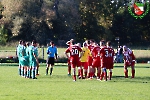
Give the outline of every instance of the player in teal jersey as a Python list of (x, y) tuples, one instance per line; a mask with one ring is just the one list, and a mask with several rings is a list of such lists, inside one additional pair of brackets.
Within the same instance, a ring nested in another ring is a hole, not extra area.
[(27, 77), (30, 78), (31, 78), (31, 71), (29, 58), (29, 48), (30, 50), (29, 46), (30, 48), (30, 43), (28, 41), (26, 44), (26, 56), (28, 57), (28, 61), (27, 72)]
[(22, 40), (20, 40), (19, 43), (18, 47), (17, 45), (17, 49), (16, 52), (18, 53), (16, 53), (19, 61), (18, 72), (21, 77), (21, 64), (20, 60), (21, 54), (20, 50), (22, 47)]
[(20, 49), (20, 60), (21, 68), (21, 72), (22, 74), (21, 75), (26, 78), (27, 78), (27, 69), (29, 61), (28, 58), (29, 58), (26, 54), (26, 43), (27, 42), (23, 41), (23, 44), (21, 48)]
[(32, 69), (32, 79), (37, 79), (35, 73), (36, 68), (38, 59), (36, 55), (36, 51), (35, 48), (37, 44), (38, 43), (34, 40), (33, 39), (32, 44), (29, 48), (29, 59), (30, 65)]
[(38, 50), (37, 43), (34, 48), (34, 51), (37, 58), (37, 59), (36, 63), (37, 61), (36, 71), (36, 75), (39, 75), (39, 67), (38, 54)]
[(24, 64), (25, 61), (24, 56), (26, 55), (25, 50), (26, 49), (25, 45), (25, 41), (22, 41), (22, 47), (20, 49), (20, 57), (21, 69), (21, 75), (24, 76), (25, 75), (24, 72), (25, 74), (24, 67), (25, 69)]
[(28, 73), (27, 72), (29, 65), (29, 56), (26, 52), (27, 46), (25, 41), (23, 41), (22, 55), (24, 55), (20, 58), (22, 58), (21, 61), (22, 66), (25, 79), (26, 78), (28, 78)]

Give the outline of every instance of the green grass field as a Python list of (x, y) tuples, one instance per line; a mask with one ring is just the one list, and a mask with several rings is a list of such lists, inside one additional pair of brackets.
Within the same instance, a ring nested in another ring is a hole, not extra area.
[[(53, 74), (53, 76), (45, 76), (45, 64), (40, 65), (40, 75), (37, 80), (27, 79), (23, 78), (18, 75), (17, 66), (12, 66), (12, 64), (8, 66), (3, 64), (4, 65), (0, 65), (0, 100), (101, 100), (149, 100), (150, 96), (150, 64), (136, 64), (136, 77), (133, 79), (130, 78), (126, 79), (124, 77), (123, 68), (123, 64), (115, 64), (113, 72), (113, 77), (111, 81), (103, 82), (105, 81), (97, 81), (96, 79), (90, 80), (81, 80), (77, 79), (77, 81), (73, 82), (71, 77), (67, 76), (67, 66), (55, 66)], [(129, 75), (132, 74), (130, 73), (131, 69), (129, 69)]]

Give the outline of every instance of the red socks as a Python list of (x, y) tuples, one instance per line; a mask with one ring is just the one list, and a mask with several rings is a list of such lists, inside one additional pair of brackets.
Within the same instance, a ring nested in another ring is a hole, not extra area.
[(132, 70), (132, 78), (136, 77), (135, 76), (135, 70)]
[(128, 78), (128, 70), (126, 69), (124, 70), (125, 78)]
[(104, 72), (102, 72), (100, 79), (101, 80), (102, 80), (104, 76)]

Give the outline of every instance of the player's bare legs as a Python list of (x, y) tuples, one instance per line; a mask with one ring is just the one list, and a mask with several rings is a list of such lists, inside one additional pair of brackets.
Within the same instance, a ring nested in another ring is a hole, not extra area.
[(90, 69), (90, 79), (93, 79), (94, 73), (94, 68), (92, 66)]
[(39, 75), (39, 62), (37, 62), (36, 73), (36, 75)]
[(91, 66), (88, 66), (88, 67), (87, 77), (85, 78), (90, 78)]
[(76, 68), (72, 68), (73, 75), (72, 78), (73, 76), (73, 81), (76, 81)]
[(79, 79), (83, 79), (83, 67), (81, 66), (82, 67), (78, 67), (78, 77)]
[(97, 69), (97, 79), (100, 79), (101, 69), (99, 66)]
[(68, 74), (70, 77), (71, 73), (71, 66), (72, 65), (68, 64)]
[(128, 78), (128, 71), (127, 66), (124, 66), (124, 70), (125, 78)]
[(24, 77), (27, 78), (27, 66), (24, 66)]

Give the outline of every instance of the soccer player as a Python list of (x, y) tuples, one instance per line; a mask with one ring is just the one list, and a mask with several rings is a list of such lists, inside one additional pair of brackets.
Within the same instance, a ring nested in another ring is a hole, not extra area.
[[(68, 76), (72, 75), (71, 74), (71, 69), (70, 58), (69, 58), (67, 62), (68, 64)], [(66, 43), (68, 46), (69, 49), (71, 43), (70, 42), (72, 41), (67, 41)]]
[(32, 44), (29, 48), (29, 57), (30, 67), (32, 70), (32, 79), (38, 79), (36, 77), (36, 73), (35, 73), (38, 59), (36, 53), (35, 46), (36, 48), (37, 43), (34, 39), (32, 42)]
[(37, 42), (34, 48), (35, 54), (37, 58), (37, 62), (36, 60), (37, 63), (36, 70), (36, 75), (39, 75), (39, 67), (38, 54), (38, 49)]
[[(72, 75), (71, 74), (71, 69), (70, 58), (69, 58), (67, 62), (68, 64), (68, 76)], [(70, 40), (65, 43), (68, 45), (68, 46), (69, 48), (72, 43), (73, 39)]]
[(21, 50), (21, 56), (20, 60), (22, 68), (22, 77), (23, 75), (26, 79), (27, 77), (27, 70), (29, 63), (29, 62), (28, 58), (30, 57), (26, 56), (26, 43), (27, 42), (23, 41), (23, 47), (19, 50)]
[(114, 63), (114, 54), (115, 56), (114, 50), (111, 46), (111, 42), (109, 40), (106, 44), (106, 45), (108, 49), (108, 55), (107, 53), (108, 57), (108, 61), (107, 64), (106, 69), (109, 69), (109, 74), (108, 77), (109, 75), (108, 80), (111, 80), (112, 76), (112, 71)]
[(47, 49), (48, 58), (47, 59), (47, 64), (46, 71), (46, 75), (48, 75), (48, 72), (50, 66), (50, 77), (52, 75), (54, 63), (55, 61), (55, 57), (57, 61), (57, 47), (55, 46), (53, 40), (52, 42), (51, 40), (50, 45)]
[(92, 65), (92, 69), (90, 78), (91, 80), (94, 76), (95, 70), (96, 67), (97, 71), (97, 79), (100, 79), (101, 70), (100, 65), (101, 65), (100, 60), (100, 50), (101, 50), (100, 46), (98, 46), (95, 42), (95, 45), (93, 46), (95, 46), (92, 51), (91, 50), (93, 60)]
[(21, 41), (20, 39), (19, 44), (17, 47), (17, 51), (16, 49), (17, 53), (17, 56), (19, 61), (18, 72), (21, 77), (21, 62), (20, 61), (21, 53), (20, 49), (22, 48), (22, 43), (23, 45), (22, 40)]
[[(78, 77), (79, 79), (83, 79), (83, 69), (81, 65), (81, 61), (79, 66), (77, 66), (78, 68)], [(81, 49), (81, 45), (82, 44), (79, 43), (75, 44), (75, 45), (80, 47)], [(81, 58), (81, 53), (79, 51), (79, 55)], [(80, 60), (79, 59), (79, 61), (80, 61)]]
[[(76, 81), (76, 67), (79, 67), (81, 65), (80, 60), (79, 53), (83, 51), (82, 50), (79, 46), (75, 45), (74, 46), (74, 42), (73, 40), (69, 48), (66, 49), (65, 54), (68, 59), (70, 58), (70, 61), (73, 73), (72, 78), (73, 76), (73, 81)], [(71, 55), (68, 54), (69, 52), (70, 54)], [(81, 55), (82, 57), (82, 54)]]
[(107, 81), (107, 72), (106, 68), (108, 59), (108, 55), (109, 55), (108, 49), (105, 45), (105, 41), (103, 40), (101, 40), (100, 43), (101, 51), (100, 49), (101, 63), (102, 72), (101, 75), (100, 80), (102, 80), (104, 76), (104, 80)]
[(124, 45), (123, 48), (124, 62), (124, 70), (125, 78), (128, 78), (128, 69), (127, 69), (130, 65), (131, 67), (132, 71), (131, 69), (132, 73), (131, 71), (132, 75), (132, 78), (136, 77), (135, 76), (135, 54), (134, 56), (133, 51), (128, 48), (126, 48), (128, 47)]
[[(84, 68), (84, 72), (85, 78), (89, 78), (87, 77), (88, 65), (88, 56), (91, 56), (91, 54), (90, 50), (89, 50), (87, 45), (85, 41), (83, 44), (82, 51), (83, 52), (81, 58), (80, 59), (81, 63), (81, 67), (84, 67), (82, 69)], [(81, 69), (81, 75), (80, 73), (81, 76), (79, 77), (83, 78), (83, 72)]]
[(26, 56), (28, 57), (28, 61), (27, 72), (27, 78), (31, 78), (31, 71), (29, 58), (29, 52), (30, 48), (29, 48), (31, 44), (30, 42), (26, 42)]
[[(92, 66), (92, 62), (93, 62), (92, 56), (88, 56), (88, 78), (89, 76), (89, 79), (92, 74), (92, 68), (93, 70)], [(94, 40), (90, 39), (92, 40), (88, 40), (87, 43), (88, 47), (90, 51), (91, 52), (94, 47), (93, 44), (94, 44)]]

